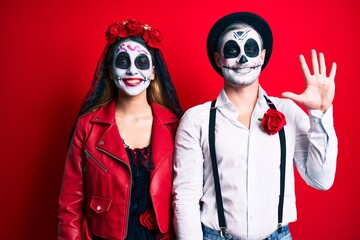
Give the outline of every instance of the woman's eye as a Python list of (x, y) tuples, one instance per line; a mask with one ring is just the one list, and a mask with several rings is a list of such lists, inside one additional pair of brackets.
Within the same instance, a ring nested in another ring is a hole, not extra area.
[(130, 67), (130, 58), (128, 54), (123, 52), (121, 54), (120, 52), (118, 56), (117, 56), (115, 61), (115, 65), (117, 68), (126, 69)]
[(136, 58), (135, 63), (136, 67), (141, 70), (145, 70), (150, 68), (150, 63), (149, 58), (145, 55), (140, 55)]

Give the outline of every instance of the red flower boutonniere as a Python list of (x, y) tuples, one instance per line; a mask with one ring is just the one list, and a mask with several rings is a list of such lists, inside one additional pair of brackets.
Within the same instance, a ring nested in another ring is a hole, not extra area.
[(270, 135), (273, 135), (280, 131), (282, 128), (282, 127), (286, 125), (286, 120), (284, 114), (274, 109), (268, 109), (263, 118), (259, 118), (259, 121), (261, 121), (261, 124), (264, 131)]
[(140, 224), (145, 228), (151, 230), (157, 230), (158, 228), (155, 214), (154, 210), (150, 209), (149, 209), (145, 211), (144, 211), (139, 217)]

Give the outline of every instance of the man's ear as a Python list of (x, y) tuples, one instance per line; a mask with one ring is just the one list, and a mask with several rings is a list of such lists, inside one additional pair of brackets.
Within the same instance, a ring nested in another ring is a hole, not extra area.
[(262, 65), (264, 62), (266, 53), (266, 49), (263, 49), (261, 53)]
[(218, 52), (214, 52), (214, 59), (216, 64), (220, 69), (221, 67), (221, 61), (220, 63), (221, 58), (219, 53)]

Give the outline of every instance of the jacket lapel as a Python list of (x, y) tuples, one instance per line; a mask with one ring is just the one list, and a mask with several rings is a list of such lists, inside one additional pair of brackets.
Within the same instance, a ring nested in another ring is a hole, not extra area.
[(99, 109), (98, 113), (93, 117), (92, 121), (95, 125), (93, 131), (98, 130), (99, 132), (99, 138), (95, 144), (97, 149), (114, 158), (120, 161), (125, 162), (129, 167), (130, 165), (129, 160), (125, 149), (122, 143), (122, 140), (117, 127), (115, 119), (115, 114), (116, 102), (115, 100), (107, 105)]
[(153, 123), (152, 138), (151, 142), (152, 146), (152, 158), (154, 163), (155, 169), (151, 173), (151, 177), (164, 160), (169, 159), (169, 156), (172, 155), (174, 148), (174, 132), (172, 132), (176, 127), (178, 120), (173, 113), (168, 110), (157, 104), (153, 103), (152, 108), (154, 118)]

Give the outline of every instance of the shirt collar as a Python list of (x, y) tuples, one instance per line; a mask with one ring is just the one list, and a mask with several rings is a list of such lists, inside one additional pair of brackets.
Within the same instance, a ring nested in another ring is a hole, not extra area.
[(264, 97), (264, 96), (268, 96), (264, 89), (259, 85), (259, 89), (258, 98), (257, 104), (261, 107), (265, 106), (266, 105), (267, 107), (267, 103)]
[[(224, 88), (222, 88), (217, 98), (216, 107), (221, 109), (222, 108), (237, 112), (236, 108), (229, 99), (226, 94)], [(259, 85), (258, 96), (257, 104), (261, 107), (262, 107), (267, 104), (265, 99), (263, 95), (268, 96), (264, 89)]]
[(220, 93), (217, 98), (216, 105), (217, 108), (231, 108), (233, 105), (227, 96), (225, 92), (224, 87), (220, 92)]

